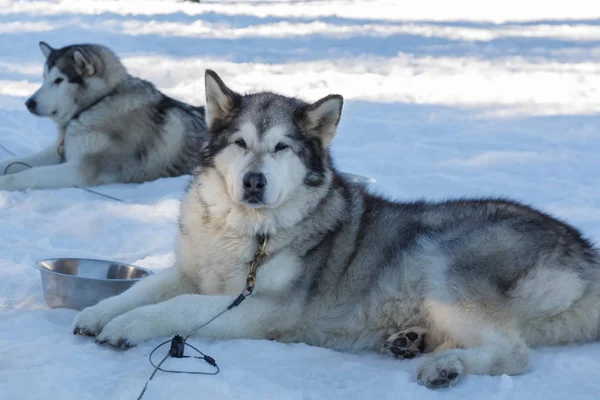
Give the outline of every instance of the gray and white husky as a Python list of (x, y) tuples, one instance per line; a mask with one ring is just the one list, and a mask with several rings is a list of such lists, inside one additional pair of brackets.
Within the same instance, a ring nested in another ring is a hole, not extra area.
[(431, 389), (454, 385), (463, 374), (519, 374), (527, 367), (529, 347), (591, 341), (600, 338), (600, 255), (577, 230), (541, 212), (510, 201), (488, 199), (404, 203), (391, 201), (347, 183), (333, 167), (329, 149), (341, 115), (343, 101), (340, 95), (330, 95), (312, 104), (268, 92), (241, 95), (228, 88), (213, 71), (206, 72), (208, 138), (182, 204), (175, 266), (143, 280), (124, 293), (82, 311), (75, 319), (74, 334), (97, 335), (97, 342), (121, 346), (134, 345), (153, 338), (188, 333), (231, 304), (245, 286), (246, 277), (261, 236), (267, 237), (266, 261), (258, 270), (254, 295), (196, 333), (205, 337), (269, 339), (310, 344), (345, 351), (377, 350), (404, 359), (431, 352), (418, 369), (417, 381)]
[(92, 44), (81, 44), (55, 49), (40, 41), (40, 48), (46, 59), (43, 84), (26, 102), (27, 109), (35, 115), (51, 118), (57, 124), (58, 136), (52, 146), (34, 155), (0, 161), (0, 190), (15, 190), (69, 187), (79, 185), (93, 186), (110, 183), (136, 183), (191, 173), (200, 141), (206, 134), (204, 107), (194, 107), (164, 95), (150, 82), (131, 76), (116, 55), (108, 47)]

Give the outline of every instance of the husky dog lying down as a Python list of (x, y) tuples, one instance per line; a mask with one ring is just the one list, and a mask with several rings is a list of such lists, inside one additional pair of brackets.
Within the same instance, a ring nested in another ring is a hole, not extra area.
[(191, 173), (200, 141), (206, 134), (204, 108), (188, 105), (164, 95), (150, 82), (131, 76), (116, 55), (109, 49), (101, 45), (81, 44), (55, 49), (42, 41), (39, 47), (46, 58), (43, 85), (25, 102), (29, 111), (36, 115), (50, 118), (56, 123), (58, 134), (52, 146), (34, 155), (0, 161), (0, 190), (15, 190), (69, 187), (79, 185), (92, 186), (110, 183), (136, 183)]
[(342, 96), (332, 94), (312, 104), (268, 92), (243, 95), (230, 90), (213, 71), (206, 71), (208, 140), (202, 147), (194, 175), (182, 203), (175, 266), (143, 280), (124, 293), (82, 311), (75, 320), (75, 333), (97, 336), (97, 342), (126, 347), (154, 338), (188, 333), (233, 302), (243, 288), (260, 237), (267, 236), (266, 261), (258, 270), (254, 295), (201, 330), (196, 334), (218, 339), (247, 338), (300, 342), (345, 351), (376, 350), (403, 359), (430, 352), (418, 370), (418, 382), (432, 389), (453, 385), (465, 374), (518, 374), (527, 367), (529, 347), (591, 341), (600, 337), (600, 254), (574, 228), (538, 211), (510, 201), (478, 199), (440, 202), (396, 203), (347, 183), (334, 168), (329, 150), (342, 112)]

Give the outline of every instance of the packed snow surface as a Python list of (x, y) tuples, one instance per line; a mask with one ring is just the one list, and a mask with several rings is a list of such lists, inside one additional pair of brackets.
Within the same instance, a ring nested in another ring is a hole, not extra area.
[[(598, 244), (600, 237), (600, 2), (585, 0), (558, 2), (505, 0), (500, 2), (425, 0), (410, 2), (375, 0), (336, 1), (264, 0), (182, 2), (170, 1), (0, 1), (0, 144), (20, 155), (36, 152), (52, 142), (55, 132), (52, 122), (29, 115), (22, 102), (40, 85), (43, 59), (37, 44), (41, 39), (56, 47), (78, 42), (106, 43), (118, 53), (132, 73), (150, 80), (166, 93), (193, 104), (204, 103), (203, 73), (207, 67), (216, 70), (231, 88), (241, 91), (268, 89), (314, 101), (330, 93), (341, 93), (346, 100), (338, 135), (332, 145), (338, 168), (377, 179), (371, 190), (402, 200), (435, 199), (469, 196), (503, 196), (526, 202), (575, 225)], [(125, 199), (122, 204), (76, 188), (0, 193), (0, 400), (67, 399), (135, 399), (151, 371), (146, 358), (158, 339), (123, 352), (97, 345), (91, 339), (70, 334), (75, 310), (49, 308), (43, 300), (39, 272), (31, 268), (38, 259), (69, 256), (120, 260), (158, 271), (173, 263), (178, 203), (189, 177), (179, 177), (135, 185), (106, 185), (96, 190)], [(519, 376), (467, 376), (456, 388), (433, 392), (415, 383), (415, 370), (422, 359), (398, 361), (381, 354), (347, 354), (305, 345), (246, 340), (216, 341), (196, 339), (192, 342), (218, 361), (222, 373), (211, 377), (159, 373), (150, 384), (144, 399), (382, 399), (597, 400), (600, 396), (600, 343), (534, 350), (529, 371)], [(169, 367), (196, 367), (193, 361), (170, 361)]]

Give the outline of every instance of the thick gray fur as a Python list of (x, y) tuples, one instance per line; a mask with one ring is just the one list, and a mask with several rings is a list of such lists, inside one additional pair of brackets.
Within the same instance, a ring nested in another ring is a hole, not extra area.
[[(328, 148), (341, 115), (342, 97), (334, 94), (312, 104), (270, 93), (238, 94), (229, 89), (213, 71), (206, 72), (208, 138), (193, 179), (182, 202), (175, 266), (143, 281), (125, 293), (83, 311), (75, 320), (75, 332), (97, 335), (99, 343), (134, 345), (152, 338), (188, 333), (231, 303), (244, 287), (248, 265), (258, 245), (257, 235), (268, 235), (267, 262), (259, 268), (255, 295), (196, 334), (220, 339), (247, 338), (300, 342), (345, 351), (379, 351), (407, 359), (431, 351), (419, 368), (416, 381), (432, 389), (454, 385), (463, 374), (519, 374), (528, 366), (528, 348), (598, 340), (600, 333), (600, 257), (597, 250), (573, 227), (525, 205), (501, 199), (467, 199), (438, 202), (398, 202), (373, 194), (346, 182), (333, 166)], [(266, 188), (260, 197), (255, 187), (237, 190), (247, 172), (265, 174)]]

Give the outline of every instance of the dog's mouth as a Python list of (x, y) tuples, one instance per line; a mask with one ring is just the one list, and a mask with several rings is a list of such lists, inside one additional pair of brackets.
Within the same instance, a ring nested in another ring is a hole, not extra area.
[(244, 206), (251, 208), (262, 208), (267, 206), (265, 199), (265, 193), (264, 189), (254, 190), (250, 190), (246, 189), (243, 193), (241, 201)]
[(260, 208), (265, 207), (265, 203), (262, 194), (256, 194), (248, 193), (244, 195), (242, 202), (244, 205), (250, 208)]
[(35, 109), (33, 110), (29, 110), (30, 113), (36, 116), (43, 117), (48, 117), (52, 118), (57, 117), (58, 113), (58, 111), (54, 111), (47, 114), (42, 113)]

